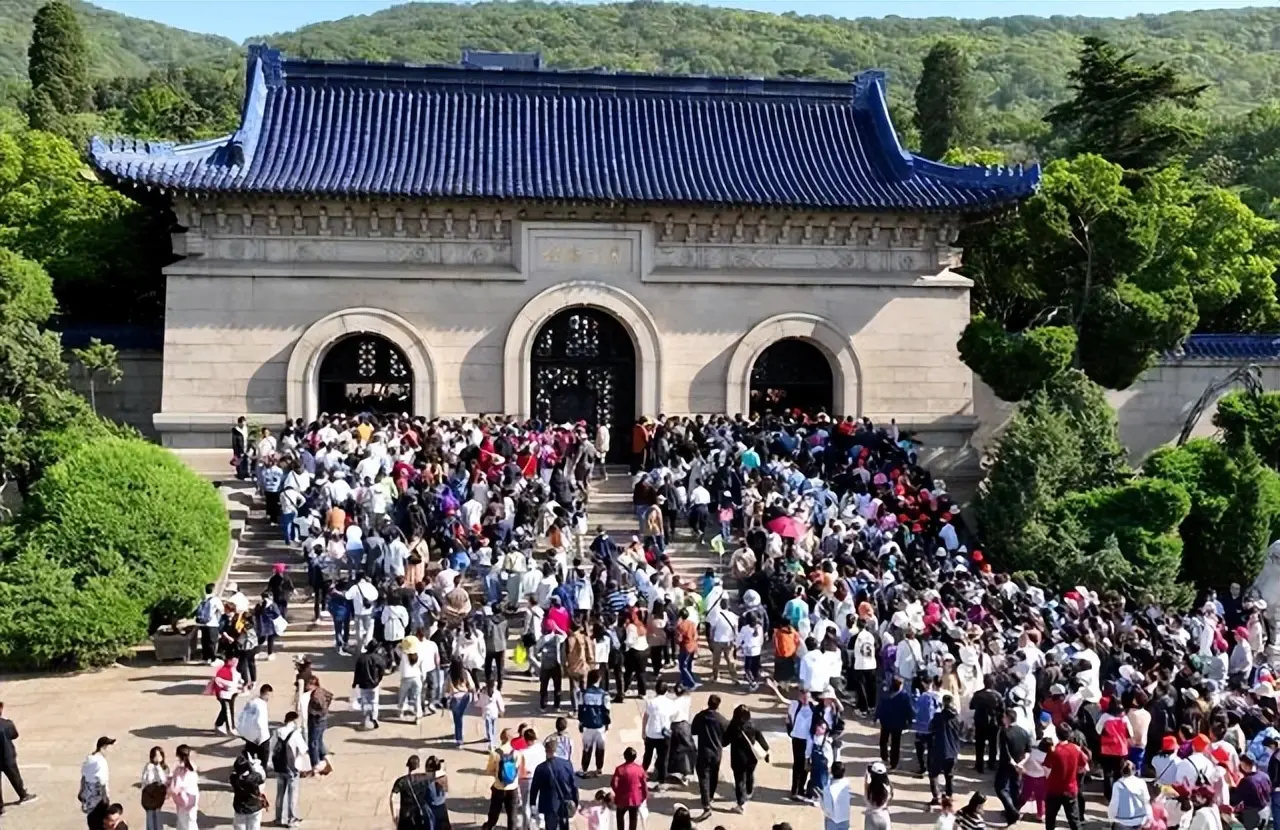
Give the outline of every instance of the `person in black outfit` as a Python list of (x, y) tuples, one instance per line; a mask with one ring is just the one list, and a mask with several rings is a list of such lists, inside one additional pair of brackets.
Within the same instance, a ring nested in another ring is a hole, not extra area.
[(955, 763), (958, 758), (961, 740), (960, 722), (951, 695), (943, 695), (943, 707), (933, 716), (929, 728), (928, 771), (931, 795), (930, 806), (936, 806), (939, 802), (937, 783), (939, 778), (944, 779), (945, 795), (949, 797), (953, 796), (953, 780)]
[(975, 742), (975, 770), (980, 774), (985, 772), (984, 761), (989, 757), (988, 765), (996, 768), (998, 735), (1001, 726), (1002, 698), (995, 688), (995, 679), (993, 675), (987, 675), (984, 679), (984, 688), (973, 696), (969, 708), (974, 714)]
[(1021, 812), (1021, 776), (1017, 767), (1031, 750), (1033, 738), (1020, 726), (1015, 723), (1015, 713), (1011, 710), (1005, 710), (1002, 715), (1003, 727), (999, 732), (996, 742), (998, 749), (996, 766), (995, 788), (996, 794), (1001, 803), (1004, 817), (1010, 825), (1019, 819)]
[(691, 732), (697, 744), (697, 753), (695, 765), (696, 774), (698, 778), (702, 813), (696, 820), (701, 821), (711, 816), (711, 805), (717, 787), (724, 746), (724, 734), (729, 722), (718, 711), (721, 701), (720, 695), (713, 694), (708, 697), (706, 709), (696, 715), (691, 724)]
[(902, 679), (894, 677), (890, 694), (882, 696), (877, 702), (875, 715), (880, 724), (879, 749), (880, 758), (893, 770), (897, 769), (900, 759), (902, 733), (911, 722), (914, 712), (912, 701), (909, 693), (904, 689)]
[[(19, 804), (35, 800), (36, 796), (28, 792), (25, 787), (17, 764), (15, 740), (20, 736), (15, 725), (10, 719), (3, 717), (3, 703), (0, 701), (0, 773), (9, 780), (19, 798)], [(3, 795), (0, 789), (0, 814), (3, 814)]]

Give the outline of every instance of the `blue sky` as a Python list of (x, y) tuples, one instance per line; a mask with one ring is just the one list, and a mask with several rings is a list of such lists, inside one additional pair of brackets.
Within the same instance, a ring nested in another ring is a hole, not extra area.
[[(887, 12), (908, 17), (947, 16), (978, 18), (1024, 14), (1049, 15), (1122, 16), (1183, 10), (1271, 5), (1265, 0), (1249, 2), (1202, 0), (1040, 0), (1034, 3), (1011, 0), (848, 0), (742, 0), (735, 2), (692, 0), (713, 5), (777, 12), (794, 11), (807, 14), (828, 14), (841, 17), (882, 16)], [(311, 23), (370, 13), (398, 4), (405, 0), (89, 0), (99, 6), (189, 30), (222, 35), (240, 42), (257, 35), (291, 30)]]

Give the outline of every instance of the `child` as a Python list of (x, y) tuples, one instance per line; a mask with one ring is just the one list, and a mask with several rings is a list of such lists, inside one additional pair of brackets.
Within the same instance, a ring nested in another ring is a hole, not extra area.
[(943, 795), (940, 801), (940, 812), (934, 826), (934, 830), (953, 830), (955, 820), (952, 797)]
[(593, 803), (588, 806), (583, 812), (586, 822), (586, 830), (613, 830), (615, 810), (612, 791), (602, 789), (596, 792)]
[(829, 782), (831, 765), (835, 759), (831, 739), (827, 731), (825, 720), (818, 720), (814, 725), (812, 733), (807, 742), (807, 754), (810, 766), (810, 774), (807, 800), (811, 803), (817, 804)]
[(1048, 772), (1045, 762), (1048, 754), (1052, 749), (1051, 739), (1045, 738), (1029, 753), (1022, 763), (1023, 778), (1021, 795), (1023, 803), (1035, 802), (1037, 821), (1043, 821), (1045, 813), (1046, 783)]
[(505, 701), (501, 692), (496, 687), (496, 678), (491, 677), (486, 680), (484, 689), (480, 692), (477, 698), (477, 706), (482, 709), (485, 734), (491, 751), (499, 747), (497, 723), (499, 718), (505, 713)]
[(571, 736), (568, 733), (568, 720), (564, 717), (557, 717), (555, 724), (556, 731), (553, 737), (556, 739), (555, 757), (562, 758), (572, 763), (573, 759), (573, 745)]
[(145, 814), (145, 830), (162, 830), (161, 815), (160, 811), (164, 805), (167, 797), (167, 784), (169, 773), (163, 749), (157, 745), (150, 750), (149, 763), (145, 766), (141, 776), (141, 805)]

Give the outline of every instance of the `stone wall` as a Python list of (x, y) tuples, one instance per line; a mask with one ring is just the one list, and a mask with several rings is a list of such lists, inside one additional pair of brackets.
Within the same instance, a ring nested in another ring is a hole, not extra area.
[[(156, 439), (157, 433), (153, 419), (155, 413), (160, 411), (163, 373), (163, 352), (158, 349), (120, 349), (119, 364), (124, 376), (118, 384), (109, 387), (98, 381), (96, 391), (97, 412), (106, 418), (135, 427), (146, 437)], [(69, 364), (72, 387), (89, 399), (89, 385), (82, 367), (71, 352), (67, 352), (65, 356)]]
[[(1108, 391), (1107, 398), (1117, 412), (1120, 440), (1129, 451), (1131, 461), (1137, 464), (1157, 447), (1176, 441), (1193, 406), (1211, 383), (1228, 375), (1247, 361), (1211, 360), (1167, 360), (1150, 369), (1129, 389)], [(1012, 414), (1014, 406), (998, 399), (988, 386), (979, 380), (974, 383), (974, 411), (979, 425), (973, 436), (973, 447), (980, 455), (988, 450)], [(1217, 407), (1211, 403), (1201, 415), (1193, 431), (1193, 437), (1211, 436), (1216, 432), (1211, 420)], [(1266, 390), (1280, 390), (1280, 363), (1261, 363), (1263, 383)], [(1217, 398), (1241, 387), (1235, 386), (1219, 393)]]

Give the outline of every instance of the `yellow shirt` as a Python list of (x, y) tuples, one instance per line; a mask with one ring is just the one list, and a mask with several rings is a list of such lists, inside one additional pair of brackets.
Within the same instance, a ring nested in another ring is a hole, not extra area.
[(356, 431), (361, 444), (367, 444), (373, 433), (373, 427), (365, 422), (358, 425)]
[(490, 752), (485, 772), (494, 778), (490, 789), (497, 791), (508, 791), (515, 790), (518, 785), (518, 779), (509, 784), (503, 784), (499, 778), (499, 766), (501, 757), (505, 754), (513, 756), (517, 764), (518, 770), (520, 753), (508, 743)]

